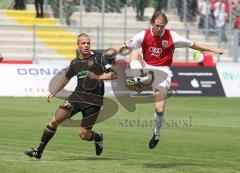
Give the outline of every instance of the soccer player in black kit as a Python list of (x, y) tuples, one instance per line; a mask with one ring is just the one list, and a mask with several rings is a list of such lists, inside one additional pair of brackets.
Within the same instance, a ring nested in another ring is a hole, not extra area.
[(101, 155), (103, 148), (103, 133), (97, 133), (91, 130), (100, 112), (103, 102), (104, 88), (104, 84), (103, 80), (107, 80), (116, 79), (117, 75), (111, 66), (101, 54), (96, 52), (91, 51), (90, 46), (90, 38), (87, 34), (83, 33), (77, 37), (77, 42), (80, 56), (71, 61), (70, 66), (66, 73), (61, 80), (58, 85), (52, 93), (47, 97), (48, 103), (60, 90), (64, 88), (73, 76), (77, 75), (77, 86), (70, 96), (60, 105), (55, 114), (53, 118), (44, 130), (40, 143), (38, 147), (31, 150), (25, 152), (26, 155), (40, 159), (45, 148), (47, 144), (56, 132), (57, 126), (65, 120), (70, 118), (78, 112), (82, 112), (83, 118), (81, 123), (80, 132), (80, 138), (84, 140), (90, 141), (94, 140), (95, 144), (96, 151), (96, 155)]

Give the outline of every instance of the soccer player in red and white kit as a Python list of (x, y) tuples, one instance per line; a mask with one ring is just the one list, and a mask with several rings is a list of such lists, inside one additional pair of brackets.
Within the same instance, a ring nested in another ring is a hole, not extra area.
[[(167, 99), (167, 91), (170, 87), (172, 73), (169, 68), (173, 60), (173, 56), (175, 48), (184, 48), (189, 47), (196, 50), (212, 52), (216, 54), (224, 54), (223, 50), (216, 48), (212, 48), (196, 42), (191, 41), (179, 35), (175, 32), (165, 28), (165, 27), (168, 22), (167, 16), (163, 13), (158, 11), (159, 12), (155, 12), (150, 20), (151, 24), (151, 27), (137, 34), (131, 39), (127, 41), (123, 44), (111, 50), (105, 51), (105, 56), (113, 56), (121, 52), (122, 50), (127, 49), (132, 50), (130, 57), (130, 69), (150, 69), (164, 71), (167, 75), (166, 79), (158, 84), (161, 87), (165, 89), (165, 90), (154, 88), (155, 105), (154, 122), (154, 129), (152, 137), (149, 143), (149, 148), (152, 149), (156, 146), (160, 138), (160, 128), (162, 125), (164, 118), (165, 97)], [(153, 77), (152, 74), (148, 73), (147, 76), (142, 77), (140, 76), (134, 78), (133, 81), (131, 79), (127, 79), (126, 82), (127, 88), (135, 89), (137, 92), (139, 84)], [(142, 48), (142, 55), (134, 49), (139, 49), (137, 48)], [(134, 86), (127, 86), (132, 84)]]

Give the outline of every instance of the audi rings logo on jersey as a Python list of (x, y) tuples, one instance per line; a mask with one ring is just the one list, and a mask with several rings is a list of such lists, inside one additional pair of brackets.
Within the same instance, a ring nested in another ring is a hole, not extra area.
[(162, 49), (161, 48), (151, 47), (150, 46), (149, 51), (152, 53), (161, 54), (162, 53)]
[(151, 47), (150, 46), (149, 50), (151, 54), (152, 55), (158, 57), (159, 57), (162, 52), (162, 49), (161, 48)]

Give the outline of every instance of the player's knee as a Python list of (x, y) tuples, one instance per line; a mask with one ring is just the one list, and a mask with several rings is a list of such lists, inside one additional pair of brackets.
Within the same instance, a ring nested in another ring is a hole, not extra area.
[(57, 128), (58, 124), (57, 120), (54, 118), (53, 118), (50, 123), (50, 125), (49, 123), (50, 127)]
[(79, 135), (82, 140), (87, 140), (87, 135), (86, 131), (80, 131)]
[(158, 116), (163, 116), (164, 113), (164, 109), (160, 107), (158, 108), (156, 108), (155, 111)]
[(85, 137), (85, 136), (81, 131), (79, 134), (79, 136), (83, 141)]

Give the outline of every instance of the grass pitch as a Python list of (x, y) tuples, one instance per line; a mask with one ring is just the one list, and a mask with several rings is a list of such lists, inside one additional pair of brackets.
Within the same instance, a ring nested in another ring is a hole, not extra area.
[[(167, 101), (166, 111), (168, 124), (162, 129), (161, 133), (162, 137), (157, 147), (153, 150), (148, 150), (148, 143), (152, 133), (152, 128), (149, 122), (153, 119), (153, 104), (145, 104), (137, 105), (137, 112), (128, 112), (119, 105), (119, 110), (117, 114), (109, 119), (96, 125), (94, 129), (95, 131), (104, 133), (104, 150), (102, 156), (96, 156), (93, 143), (80, 140), (78, 128), (70, 128), (59, 126), (56, 134), (46, 148), (41, 160), (31, 159), (24, 155), (24, 151), (30, 148), (38, 145), (42, 132), (48, 122), (52, 117), (58, 104), (63, 101), (56, 99), (50, 104), (46, 103), (45, 98), (23, 98), (1, 97), (0, 100), (0, 173), (64, 173), (87, 172), (92, 173), (97, 172), (108, 173), (157, 173), (161, 172), (168, 173), (225, 173), (229, 172), (234, 173), (240, 172), (240, 118), (239, 114), (240, 110), (240, 99), (234, 98), (201, 98), (197, 97), (177, 98), (173, 98)], [(175, 122), (180, 122), (180, 125), (174, 127)]]

